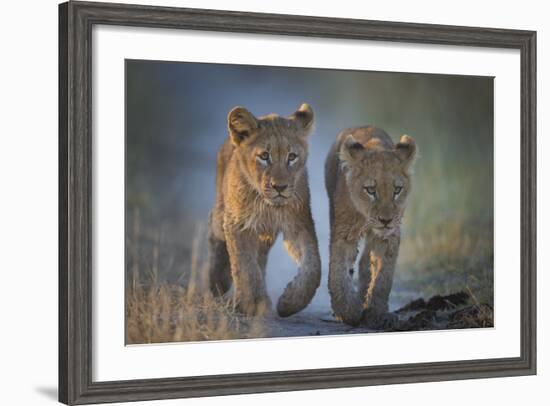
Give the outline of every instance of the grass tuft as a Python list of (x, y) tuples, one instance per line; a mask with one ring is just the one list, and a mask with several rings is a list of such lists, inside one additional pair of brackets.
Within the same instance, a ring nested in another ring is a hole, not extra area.
[[(152, 262), (146, 270), (141, 269), (139, 259), (130, 263), (132, 271), (131, 280), (127, 283), (126, 300), (126, 344), (140, 344), (249, 338), (259, 338), (264, 336), (264, 328), (261, 318), (248, 318), (236, 312), (231, 299), (227, 297), (214, 297), (208, 289), (207, 272), (203, 246), (205, 238), (204, 227), (199, 225), (196, 229), (190, 249), (189, 265), (176, 283), (159, 279), (159, 252), (163, 252), (162, 239), (155, 236), (151, 249)], [(139, 230), (143, 229), (138, 215), (134, 215), (134, 236), (137, 240)]]

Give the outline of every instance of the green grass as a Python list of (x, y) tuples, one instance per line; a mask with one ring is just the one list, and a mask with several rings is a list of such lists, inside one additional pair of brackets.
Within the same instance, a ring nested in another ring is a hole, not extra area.
[(416, 297), (428, 298), (436, 294), (444, 295), (461, 291), (469, 293), (475, 301), (493, 306), (493, 230), (492, 223), (465, 223), (460, 220), (442, 225), (429, 227), (412, 235), (405, 235), (403, 239), (394, 284), (394, 300), (399, 306)]

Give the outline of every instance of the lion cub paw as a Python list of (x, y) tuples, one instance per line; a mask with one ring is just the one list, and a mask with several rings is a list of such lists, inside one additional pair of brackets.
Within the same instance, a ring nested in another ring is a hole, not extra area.
[(380, 330), (393, 330), (399, 327), (399, 319), (397, 315), (393, 313), (387, 312), (378, 312), (371, 310), (366, 309), (363, 313), (362, 320), (362, 324), (366, 327), (371, 329)]
[(252, 300), (235, 299), (235, 309), (237, 312), (249, 317), (260, 317), (266, 315), (271, 312), (271, 308), (272, 306), (270, 298), (264, 298), (256, 301)]

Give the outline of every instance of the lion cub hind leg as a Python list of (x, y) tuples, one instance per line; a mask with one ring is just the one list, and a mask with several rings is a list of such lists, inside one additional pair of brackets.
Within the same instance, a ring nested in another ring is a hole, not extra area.
[(222, 296), (230, 289), (232, 280), (231, 276), (230, 263), (225, 241), (217, 239), (213, 236), (209, 236), (209, 255), (208, 262), (209, 284), (210, 291), (216, 296)]
[(212, 220), (212, 216), (211, 214), (209, 223), (208, 240), (208, 282), (210, 290), (214, 296), (222, 296), (230, 289), (232, 281), (229, 256), (225, 241), (217, 236), (213, 228)]

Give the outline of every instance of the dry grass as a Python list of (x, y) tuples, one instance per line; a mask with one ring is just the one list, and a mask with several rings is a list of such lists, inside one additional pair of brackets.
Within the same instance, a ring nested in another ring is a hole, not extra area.
[(494, 327), (494, 313), (492, 305), (485, 303), (481, 303), (472, 290), (468, 288), (468, 294), (470, 295), (470, 299), (473, 305), (468, 308), (463, 309), (454, 313), (449, 323), (449, 328), (479, 328)]
[(263, 326), (261, 318), (248, 318), (236, 313), (231, 299), (214, 297), (209, 291), (204, 253), (205, 234), (203, 226), (197, 226), (190, 250), (189, 264), (184, 269), (177, 283), (164, 281), (159, 277), (164, 271), (159, 253), (164, 251), (161, 238), (155, 238), (150, 250), (151, 262), (144, 263), (137, 247), (143, 247), (139, 240), (144, 228), (137, 212), (134, 216), (131, 249), (135, 256), (128, 266), (132, 274), (127, 284), (126, 299), (126, 344), (139, 344), (230, 339), (263, 337)]
[(139, 286), (130, 290), (127, 295), (127, 344), (161, 343), (174, 342), (235, 339), (253, 337), (262, 337), (262, 325), (260, 319), (246, 318), (237, 314), (228, 300), (214, 298), (211, 294), (196, 291), (192, 288), (183, 288), (178, 286), (166, 284), (146, 286)]

